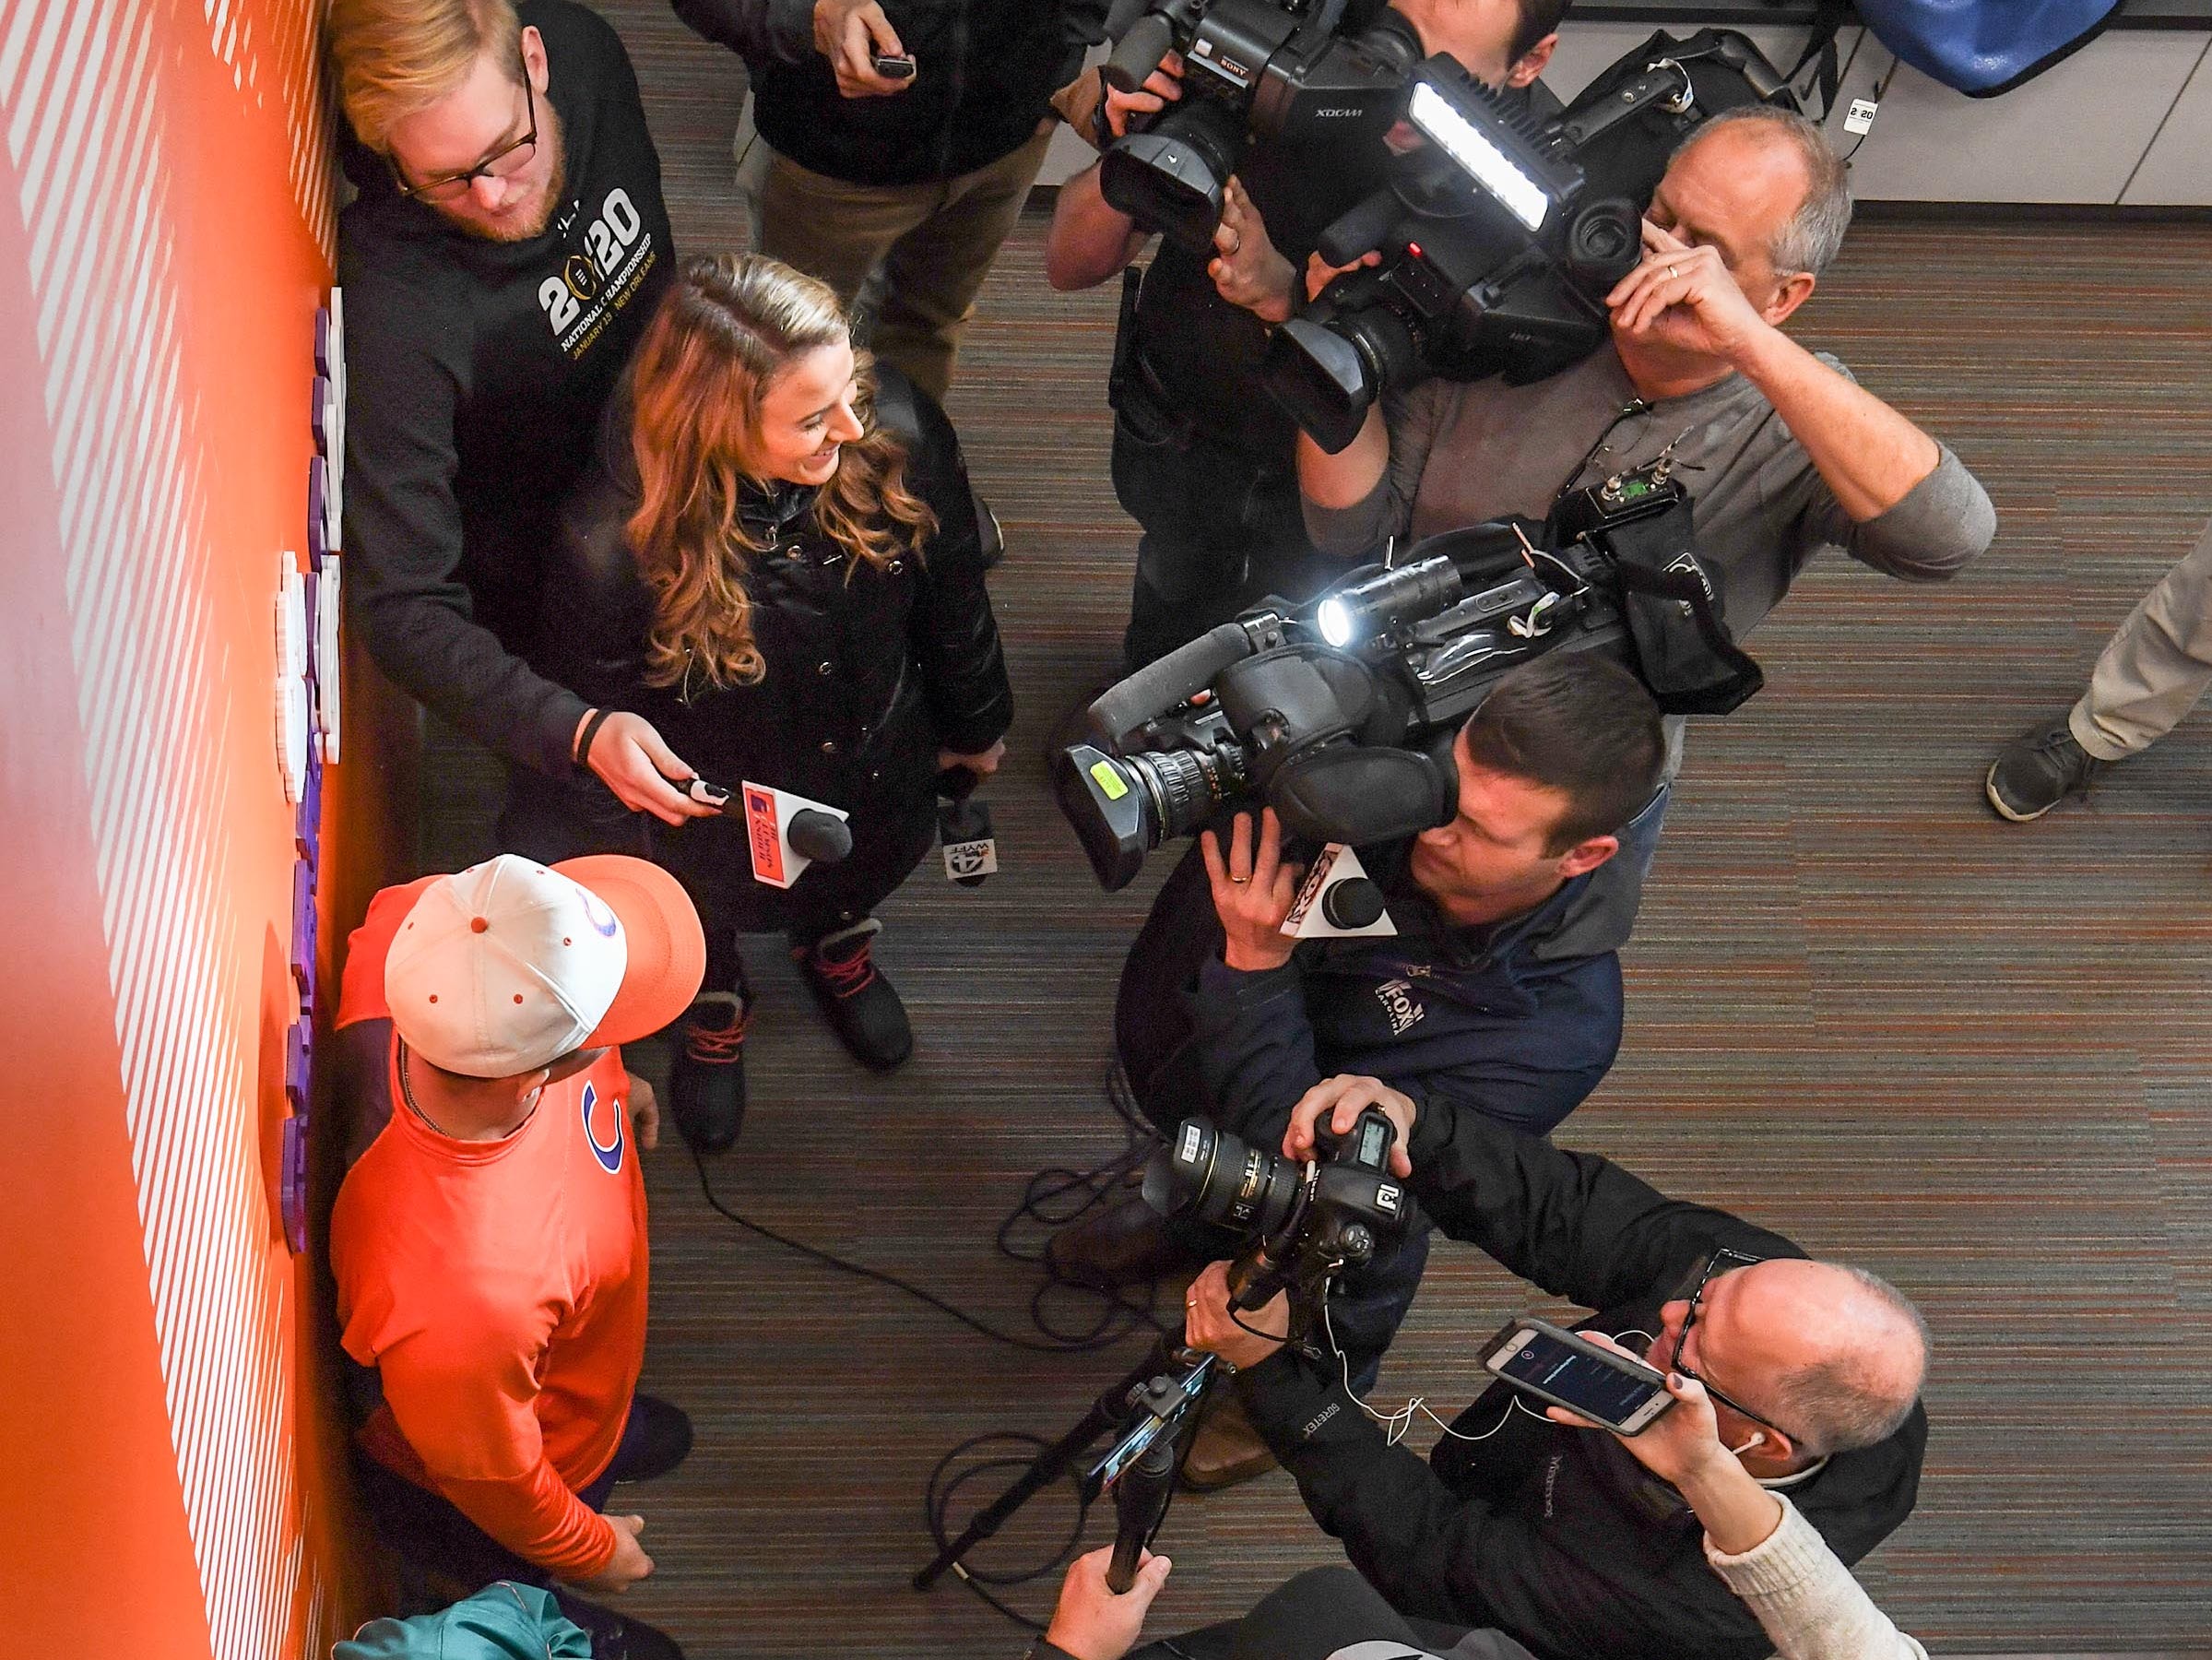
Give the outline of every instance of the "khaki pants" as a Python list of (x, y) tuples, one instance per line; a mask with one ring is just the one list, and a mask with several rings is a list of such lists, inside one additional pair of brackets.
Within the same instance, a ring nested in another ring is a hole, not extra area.
[(2110, 641), (2095, 665), (2088, 690), (2069, 714), (2072, 735), (2092, 757), (2114, 761), (2141, 751), (2179, 723), (2212, 684), (2212, 524), (2195, 546), (2136, 607)]
[[(860, 333), (880, 358), (897, 366), (940, 401), (952, 379), (958, 343), (996, 254), (1016, 221), (1050, 145), (1048, 126), (1001, 160), (952, 180), (893, 186), (855, 185), (811, 172), (754, 137), (739, 160), (739, 187), (757, 200), (756, 248), (830, 283), (848, 307), (859, 300), (873, 317), (857, 319)], [(880, 299), (868, 279), (880, 269)]]

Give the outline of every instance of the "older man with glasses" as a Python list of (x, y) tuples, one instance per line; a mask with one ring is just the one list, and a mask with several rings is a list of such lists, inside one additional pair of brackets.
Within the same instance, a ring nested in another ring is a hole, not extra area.
[[(1811, 1260), (1791, 1240), (1718, 1209), (1667, 1198), (1606, 1159), (1564, 1150), (1443, 1102), (1422, 1103), (1369, 1077), (1332, 1077), (1309, 1091), (1295, 1111), (1283, 1152), (1310, 1157), (1319, 1119), (1348, 1132), (1362, 1107), (1380, 1105), (1399, 1129), (1392, 1164), (1441, 1233), (1471, 1242), (1550, 1294), (1600, 1311), (1580, 1325), (1705, 1388), (1721, 1448), (1764, 1488), (1781, 1494), (1846, 1564), (1859, 1560), (1907, 1517), (1914, 1502), (1927, 1430), (1919, 1397), (1930, 1347), (1924, 1322), (1901, 1293), (1865, 1271)], [(1426, 1464), (1387, 1436), (1376, 1412), (1348, 1393), (1341, 1361), (1302, 1354), (1261, 1334), (1285, 1330), (1281, 1301), (1232, 1322), (1219, 1263), (1194, 1284), (1189, 1337), (1236, 1366), (1240, 1398), (1323, 1528), (1343, 1540), (1351, 1561), (1405, 1617), (1457, 1628), (1499, 1628), (1541, 1655), (1651, 1660), (1758, 1660), (1774, 1645), (1753, 1614), (1708, 1567), (1703, 1528), (1685, 1491), (1657, 1476), (1618, 1439), (1558, 1423), (1499, 1382), (1456, 1418)]]
[[(373, 659), (401, 687), (510, 764), (502, 846), (545, 861), (589, 850), (640, 852), (644, 810), (674, 823), (707, 812), (667, 781), (689, 773), (639, 715), (596, 711), (536, 669), (543, 551), (556, 540), (552, 515), (592, 454), (604, 408), (675, 267), (657, 162), (630, 61), (613, 30), (590, 9), (564, 0), (333, 0), (326, 30), (339, 95), (355, 141), (346, 166), (361, 193), (338, 219), (338, 267), (348, 323), (344, 540), (350, 615)], [(600, 810), (608, 838), (594, 850), (550, 840), (547, 824), (575, 823), (574, 810), (543, 811), (569, 796)]]

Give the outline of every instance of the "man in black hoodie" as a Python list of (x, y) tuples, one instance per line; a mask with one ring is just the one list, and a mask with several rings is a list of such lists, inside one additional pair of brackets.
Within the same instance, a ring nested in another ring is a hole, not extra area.
[(346, 165), (361, 194), (338, 219), (338, 272), (347, 309), (347, 457), (343, 538), (351, 619), (375, 661), (403, 689), (510, 763), (509, 795), (501, 845), (545, 861), (598, 848), (545, 845), (538, 803), (595, 771), (627, 807), (674, 821), (705, 812), (665, 781), (690, 772), (637, 715), (615, 713), (594, 728), (586, 704), (535, 670), (543, 558), (555, 535), (554, 510), (591, 456), (602, 409), (674, 269), (657, 162), (629, 60), (611, 28), (572, 0), (447, 0), (402, 7), (385, 0), (333, 0), (327, 32), (341, 100), (354, 133)]
[[(1547, 1293), (1601, 1311), (1581, 1323), (1706, 1386), (1722, 1442), (1765, 1485), (1781, 1491), (1846, 1563), (1857, 1562), (1912, 1510), (1928, 1429), (1919, 1400), (1929, 1345), (1921, 1316), (1897, 1290), (1863, 1271), (1809, 1260), (1793, 1241), (1718, 1209), (1666, 1198), (1605, 1158), (1562, 1150), (1445, 1099), (1421, 1102), (1372, 1078), (1336, 1077), (1316, 1085), (1295, 1109), (1283, 1152), (1310, 1157), (1317, 1120), (1347, 1132), (1365, 1105), (1381, 1105), (1399, 1130), (1392, 1165), (1441, 1232), (1474, 1244)], [(1313, 1358), (1251, 1332), (1283, 1332), (1282, 1298), (1232, 1323), (1220, 1263), (1193, 1283), (1186, 1320), (1191, 1341), (1232, 1362), (1238, 1399), (1296, 1482), (1312, 1515), (1403, 1616), (1455, 1625), (1500, 1628), (1548, 1660), (1760, 1660), (1774, 1645), (1756, 1618), (1706, 1564), (1700, 1523), (1678, 1492), (1645, 1469), (1619, 1440), (1554, 1422), (1499, 1381), (1460, 1416), (1427, 1462), (1389, 1441), (1366, 1405), (1348, 1392), (1338, 1358)]]
[(703, 36), (739, 53), (751, 70), (755, 126), (770, 152), (760, 196), (761, 251), (829, 282), (848, 306), (879, 265), (884, 279), (870, 345), (941, 402), (974, 301), (1040, 169), (1057, 120), (1047, 100), (1078, 75), (1086, 47), (1101, 38), (1107, 0), (672, 0), (677, 16)]

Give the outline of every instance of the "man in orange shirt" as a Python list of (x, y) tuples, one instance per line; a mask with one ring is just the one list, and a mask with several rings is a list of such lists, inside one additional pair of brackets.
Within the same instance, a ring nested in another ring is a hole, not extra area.
[[(614, 1482), (664, 1474), (689, 1451), (691, 1426), (680, 1408), (637, 1393), (646, 1328), (647, 1260), (645, 1190), (636, 1147), (655, 1139), (650, 1091), (625, 1073), (618, 1047), (675, 1021), (693, 998), (704, 972), (704, 936), (691, 903), (672, 877), (643, 860), (600, 855), (547, 867), (507, 854), (463, 872), (381, 891), (350, 943), (337, 1022), (360, 1066), (358, 1106), (388, 1115), (346, 1176), (332, 1215), (330, 1246), (343, 1347), (374, 1373), (382, 1398), (359, 1434), (361, 1492), (384, 1538), (405, 1557), (473, 1590), (500, 1578), (618, 1593), (653, 1570), (638, 1538), (643, 1518), (598, 1514)], [(680, 1660), (680, 1650), (662, 1633), (563, 1593), (562, 1610), (591, 1632), (599, 1660)]]

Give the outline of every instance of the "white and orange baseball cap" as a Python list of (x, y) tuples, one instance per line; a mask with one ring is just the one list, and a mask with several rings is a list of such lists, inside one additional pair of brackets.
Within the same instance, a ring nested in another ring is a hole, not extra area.
[(588, 856), (549, 866), (504, 854), (427, 885), (395, 935), (384, 966), (386, 1002), (399, 1037), (427, 1061), (449, 1072), (485, 1079), (525, 1073), (577, 1049), (634, 1042), (672, 1023), (693, 1000), (704, 976), (705, 942), (693, 905), (675, 878), (647, 860), (619, 855)]

